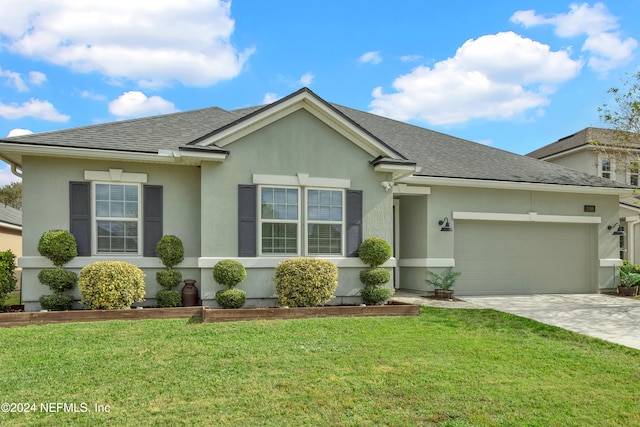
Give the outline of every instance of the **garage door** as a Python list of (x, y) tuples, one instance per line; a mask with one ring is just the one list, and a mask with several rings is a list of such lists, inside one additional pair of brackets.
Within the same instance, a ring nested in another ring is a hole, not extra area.
[(507, 223), (457, 220), (455, 224), (455, 255), (456, 269), (463, 272), (456, 284), (456, 293), (462, 295), (554, 293), (590, 293), (596, 291), (595, 270), (597, 260), (595, 226), (581, 224)]

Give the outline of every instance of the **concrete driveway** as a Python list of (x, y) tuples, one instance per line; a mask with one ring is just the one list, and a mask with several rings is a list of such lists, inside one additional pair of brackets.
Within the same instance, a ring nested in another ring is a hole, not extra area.
[(576, 332), (627, 346), (636, 349), (640, 349), (640, 300), (634, 300), (620, 297), (598, 294), (555, 294), (551, 295), (489, 296), (459, 297), (479, 308), (489, 308), (536, 320), (540, 322), (564, 328)]

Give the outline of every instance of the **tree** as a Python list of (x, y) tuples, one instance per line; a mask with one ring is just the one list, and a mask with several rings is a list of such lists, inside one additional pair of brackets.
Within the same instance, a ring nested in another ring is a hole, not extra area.
[(0, 187), (0, 203), (13, 207), (17, 209), (22, 209), (22, 182), (14, 182)]
[(613, 100), (598, 107), (599, 117), (608, 129), (602, 131), (598, 138), (592, 143), (597, 151), (603, 154), (605, 158), (614, 163), (617, 170), (629, 171), (637, 174), (640, 155), (640, 109), (640, 71), (633, 74), (626, 74), (619, 87), (612, 87), (607, 92)]

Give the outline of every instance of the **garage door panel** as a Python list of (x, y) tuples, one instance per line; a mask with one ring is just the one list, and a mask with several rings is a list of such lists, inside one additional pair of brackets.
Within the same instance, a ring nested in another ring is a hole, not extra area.
[(458, 220), (455, 229), (455, 249), (456, 269), (463, 272), (455, 286), (459, 295), (488, 294), (567, 293), (595, 292), (591, 272), (593, 264), (593, 226), (581, 224), (500, 223), (464, 221)]

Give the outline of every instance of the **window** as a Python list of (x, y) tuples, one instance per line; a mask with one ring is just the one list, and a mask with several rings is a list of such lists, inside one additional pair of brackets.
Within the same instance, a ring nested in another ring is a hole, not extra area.
[(96, 254), (138, 254), (140, 237), (140, 186), (135, 184), (94, 183), (95, 203), (94, 207), (96, 238)]
[(260, 187), (259, 193), (260, 205), (259, 209), (260, 249), (260, 253), (266, 255), (289, 254), (298, 256), (303, 250), (305, 255), (343, 255), (344, 205), (344, 190), (307, 188), (304, 192), (301, 188), (285, 187)]
[(640, 166), (640, 162), (636, 161), (632, 161), (629, 166), (629, 184), (637, 187), (638, 185), (639, 179), (638, 181)]
[(611, 179), (611, 164), (609, 159), (603, 159), (601, 162), (602, 177), (607, 179)]

